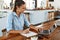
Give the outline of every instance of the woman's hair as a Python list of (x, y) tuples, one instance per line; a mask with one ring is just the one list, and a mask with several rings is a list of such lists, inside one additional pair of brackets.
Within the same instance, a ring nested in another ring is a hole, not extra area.
[(15, 4), (14, 7), (13, 12), (16, 12), (16, 6), (20, 7), (20, 6), (25, 4), (25, 2), (21, 0), (15, 0)]

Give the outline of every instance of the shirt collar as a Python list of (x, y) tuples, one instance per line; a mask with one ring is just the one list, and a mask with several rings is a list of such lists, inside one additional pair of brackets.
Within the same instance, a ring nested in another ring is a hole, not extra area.
[(13, 14), (14, 16), (18, 16), (14, 11)]
[[(15, 13), (17, 12), (13, 12), (13, 15), (18, 17), (19, 16)], [(23, 13), (20, 14), (20, 15), (21, 16)]]

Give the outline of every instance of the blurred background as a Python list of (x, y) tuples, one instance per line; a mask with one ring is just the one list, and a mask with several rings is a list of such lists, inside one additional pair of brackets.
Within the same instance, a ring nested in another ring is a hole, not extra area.
[[(47, 16), (46, 16), (47, 15), (46, 13), (47, 13), (48, 11), (55, 11), (55, 10), (59, 10), (60, 9), (60, 4), (59, 4), (60, 3), (60, 0), (22, 0), (25, 1), (26, 4), (26, 10), (31, 10), (31, 11), (25, 11), (25, 12), (29, 12), (31, 14), (29, 16), (30, 17), (30, 21), (31, 23), (34, 24), (34, 23), (37, 24), (37, 23), (40, 23), (43, 22), (47, 20)], [(14, 8), (14, 2), (15, 0), (0, 0), (0, 36), (2, 36), (2, 30), (6, 28), (6, 24), (7, 24), (7, 17), (9, 15), (9, 12), (11, 12), (13, 9)], [(44, 9), (42, 12), (40, 9)], [(47, 10), (48, 8), (49, 10)], [(43, 16), (42, 18), (41, 16)], [(54, 10), (51, 10), (54, 9)], [(37, 14), (37, 13), (39, 13)], [(37, 17), (39, 17), (37, 18)], [(37, 19), (35, 20), (35, 19)], [(52, 7), (52, 8), (51, 7)], [(46, 10), (45, 9), (46, 9)], [(35, 10), (35, 11), (34, 11)], [(46, 11), (47, 11), (47, 12)], [(34, 13), (35, 13), (35, 14)], [(41, 14), (42, 13), (42, 14)], [(45, 13), (45, 14), (44, 14)]]

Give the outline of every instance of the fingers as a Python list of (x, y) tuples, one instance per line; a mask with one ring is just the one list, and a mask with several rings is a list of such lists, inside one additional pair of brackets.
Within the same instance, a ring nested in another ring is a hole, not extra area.
[(29, 29), (27, 29), (22, 32), (25, 34), (29, 33)]

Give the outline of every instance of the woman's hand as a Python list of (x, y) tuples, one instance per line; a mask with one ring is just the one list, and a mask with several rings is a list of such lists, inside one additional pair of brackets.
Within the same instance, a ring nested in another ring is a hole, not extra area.
[(43, 27), (41, 28), (39, 27), (35, 27), (38, 32), (42, 32), (43, 31)]
[(25, 30), (22, 32), (25, 34), (29, 33), (29, 28)]
[(38, 32), (38, 28), (34, 27), (36, 26), (31, 26), (33, 27), (30, 27), (30, 31), (36, 32), (37, 33)]
[(34, 26), (30, 26), (30, 30), (37, 32), (38, 32), (41, 31), (39, 32), (43, 31), (43, 28), (38, 27)]

